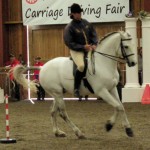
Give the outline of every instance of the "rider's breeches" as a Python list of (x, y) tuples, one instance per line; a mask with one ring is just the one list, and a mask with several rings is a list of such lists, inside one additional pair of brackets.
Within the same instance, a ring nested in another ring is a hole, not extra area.
[(77, 66), (77, 69), (81, 72), (85, 71), (84, 70), (85, 65), (84, 62), (84, 53), (83, 52), (79, 52), (72, 50), (70, 50), (70, 53), (72, 58), (74, 62)]

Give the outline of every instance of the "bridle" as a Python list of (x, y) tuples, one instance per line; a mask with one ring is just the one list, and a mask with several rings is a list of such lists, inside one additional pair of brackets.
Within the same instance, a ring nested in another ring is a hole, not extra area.
[(121, 43), (120, 44), (121, 48), (121, 52), (123, 57), (119, 57), (115, 56), (100, 52), (96, 51), (93, 51), (91, 58), (92, 66), (93, 66), (92, 69), (93, 74), (95, 74), (95, 60), (94, 62), (95, 58), (94, 60), (94, 54), (93, 56), (94, 52), (102, 55), (103, 56), (118, 62), (122, 64), (123, 64), (127, 63), (130, 68), (132, 65), (131, 63), (130, 65), (129, 57), (135, 55), (133, 53), (128, 55), (126, 54), (126, 50), (124, 49), (128, 48), (128, 46), (124, 46), (123, 43), (123, 41), (128, 41), (133, 39), (131, 38), (127, 38), (125, 39), (121, 39)]
[(126, 54), (126, 50), (124, 49), (128, 48), (128, 46), (124, 46), (123, 43), (123, 41), (127, 41), (132, 40), (132, 38), (129, 38), (125, 39), (121, 39), (121, 44), (120, 42), (122, 55), (124, 57), (119, 57), (115, 56), (100, 52), (96, 51), (93, 52), (95, 52), (102, 55), (103, 56), (104, 56), (115, 61), (119, 62), (123, 64), (126, 63), (130, 66), (129, 57), (135, 55), (133, 53), (128, 55)]
[(126, 53), (125, 48), (128, 48), (128, 46), (124, 46), (123, 43), (123, 41), (127, 41), (132, 40), (132, 38), (129, 38), (125, 39), (121, 39), (121, 50), (124, 61), (125, 59), (127, 63), (130, 67), (131, 66), (129, 61), (129, 57), (135, 55), (133, 53), (128, 55)]

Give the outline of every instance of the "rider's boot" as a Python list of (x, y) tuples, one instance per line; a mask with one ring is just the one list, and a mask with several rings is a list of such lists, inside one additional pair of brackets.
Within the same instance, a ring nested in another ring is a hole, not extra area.
[(80, 92), (79, 90), (82, 78), (82, 72), (81, 72), (78, 70), (76, 70), (74, 82), (74, 96), (80, 98), (81, 97)]

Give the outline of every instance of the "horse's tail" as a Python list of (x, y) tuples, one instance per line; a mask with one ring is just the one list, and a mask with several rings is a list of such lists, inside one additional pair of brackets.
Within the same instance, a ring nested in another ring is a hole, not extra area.
[(30, 86), (30, 90), (34, 92), (38, 91), (37, 90), (36, 86), (37, 84), (33, 81), (31, 81), (25, 78), (26, 77), (22, 74), (24, 73), (28, 70), (30, 69), (27, 67), (22, 66), (24, 65), (18, 65), (14, 67), (10, 72), (11, 73), (12, 71), (15, 81), (16, 79), (16, 82), (23, 86), (23, 88), (27, 90)]

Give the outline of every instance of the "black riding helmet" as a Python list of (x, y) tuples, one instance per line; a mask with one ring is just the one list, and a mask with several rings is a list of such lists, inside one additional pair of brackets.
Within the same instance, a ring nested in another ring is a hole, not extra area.
[(73, 19), (73, 17), (72, 13), (79, 13), (83, 12), (83, 10), (80, 6), (79, 4), (73, 3), (70, 8), (71, 10), (70, 18)]

